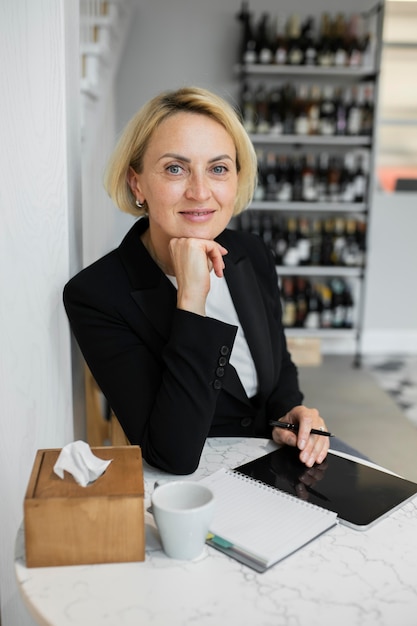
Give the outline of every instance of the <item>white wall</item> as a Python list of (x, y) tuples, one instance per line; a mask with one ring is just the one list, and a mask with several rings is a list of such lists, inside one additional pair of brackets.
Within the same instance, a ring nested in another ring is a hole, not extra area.
[[(417, 194), (404, 192), (388, 193), (378, 190), (374, 192), (369, 243), (370, 251), (366, 294), (365, 327), (363, 346), (364, 352), (381, 353), (417, 353), (417, 291), (414, 286), (414, 274), (417, 263), (416, 233), (417, 229)], [(383, 165), (385, 173), (390, 171), (400, 173), (404, 167), (403, 176), (415, 176), (417, 171), (417, 84), (409, 77), (414, 75), (417, 56), (417, 48), (405, 50), (385, 47), (382, 56), (379, 116), (380, 120), (395, 118), (414, 121), (413, 125), (389, 125), (379, 124), (377, 162), (378, 172)], [(384, 40), (388, 42), (397, 41), (417, 42), (417, 2), (389, 0), (386, 4), (384, 31)]]
[(0, 399), (0, 590), (2, 626), (25, 626), (33, 623), (16, 587), (14, 571), (14, 543), (17, 530), (23, 519), (23, 499), (37, 448), (61, 447), (74, 438), (72, 410), (70, 339), (61, 297), (63, 284), (78, 266), (75, 218), (81, 204), (79, 123), (78, 78), (78, 3), (62, 0), (15, 0), (0, 2), (0, 57), (2, 88), (0, 126), (1, 149), (0, 154)]
[(365, 330), (363, 341), (363, 349), (365, 353), (417, 354), (417, 294), (415, 274), (417, 266), (417, 248), (416, 243), (417, 221), (417, 193), (393, 193), (375, 192), (369, 245), (369, 263), (366, 287)]
[[(163, 89), (177, 87), (183, 84), (197, 84), (214, 89), (225, 97), (237, 98), (238, 85), (234, 69), (237, 59), (240, 25), (236, 18), (241, 6), (240, 0), (178, 0), (169, 4), (162, 0), (135, 0), (136, 14), (117, 80), (117, 126), (119, 130), (143, 103), (151, 96)], [(369, 276), (366, 286), (364, 329), (362, 345), (364, 352), (417, 352), (417, 292), (409, 289), (404, 294), (403, 283), (410, 268), (417, 267), (417, 250), (411, 234), (417, 232), (417, 212), (413, 198), (404, 196), (399, 201), (380, 198), (377, 194), (373, 202), (370, 231)], [(347, 4), (341, 0), (312, 0), (307, 4), (302, 0), (298, 0), (277, 4), (275, 0), (251, 0), (249, 9), (259, 16), (263, 10), (286, 17), (292, 12), (319, 14), (322, 10), (353, 12), (374, 6), (376, 1), (362, 2), (355, 0)], [(330, 341), (327, 350), (334, 352), (351, 351), (354, 347), (353, 342)], [(389, 285), (386, 280), (387, 268), (390, 276)], [(397, 233), (394, 242), (392, 233)]]

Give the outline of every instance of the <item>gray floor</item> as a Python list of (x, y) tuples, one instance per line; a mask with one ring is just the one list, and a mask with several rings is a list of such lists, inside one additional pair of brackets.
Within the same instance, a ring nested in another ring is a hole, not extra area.
[(371, 371), (366, 367), (356, 368), (352, 367), (352, 356), (325, 355), (320, 366), (299, 367), (300, 384), (305, 396), (305, 404), (319, 409), (330, 430), (347, 443), (363, 453), (373, 461), (397, 473), (410, 480), (417, 482), (417, 427), (407, 418), (394, 400), (377, 382)]

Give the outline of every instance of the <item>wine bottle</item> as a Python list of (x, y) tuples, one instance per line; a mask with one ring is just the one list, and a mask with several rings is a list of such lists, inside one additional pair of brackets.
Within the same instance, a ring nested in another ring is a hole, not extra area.
[(273, 229), (272, 218), (269, 213), (266, 213), (261, 216), (262, 227), (261, 228), (262, 238), (264, 242), (271, 251), (274, 252), (273, 241)]
[(334, 53), (332, 48), (331, 33), (331, 21), (328, 13), (323, 13), (321, 17), (320, 34), (317, 52), (317, 65), (324, 67), (330, 67), (334, 65)]
[(322, 99), (320, 105), (320, 113), (319, 126), (321, 135), (331, 136), (335, 134), (336, 126), (336, 110), (334, 100), (334, 88), (330, 85), (325, 85), (323, 89)]
[(316, 330), (320, 328), (320, 322), (322, 307), (321, 300), (318, 292), (315, 285), (311, 284), (308, 291), (307, 308), (307, 314), (304, 321), (304, 327), (308, 329)]
[(283, 117), (283, 134), (288, 135), (294, 134), (295, 129), (294, 112), (294, 105), (296, 93), (295, 89), (293, 85), (287, 82), (282, 88)]
[(317, 85), (311, 85), (310, 92), (308, 100), (308, 133), (311, 135), (317, 135), (319, 131), (320, 107), (321, 93), (320, 87)]
[(284, 255), (283, 256), (283, 265), (288, 266), (299, 266), (298, 238), (297, 233), (297, 226), (295, 218), (289, 218), (287, 221), (287, 247)]
[(357, 220), (357, 239), (359, 250), (358, 261), (357, 259), (358, 266), (363, 267), (365, 263), (366, 247), (366, 238), (367, 226), (366, 221), (362, 220)]
[(355, 200), (354, 175), (354, 154), (351, 152), (347, 152), (345, 155), (341, 173), (340, 178), (340, 202), (353, 203)]
[(315, 21), (313, 17), (309, 16), (305, 20), (301, 28), (301, 47), (303, 54), (303, 61), (304, 65), (309, 66), (315, 66), (317, 62), (317, 48), (315, 32)]
[(291, 165), (290, 172), (290, 179), (292, 183), (292, 200), (295, 202), (300, 202), (303, 198), (302, 194), (303, 190), (302, 169), (301, 159), (299, 155), (294, 155), (290, 161)]
[(309, 104), (308, 99), (308, 86), (302, 83), (297, 86), (295, 99), (293, 108), (294, 110), (294, 132), (298, 135), (305, 135), (309, 134), (309, 129), (308, 108)]
[(356, 160), (356, 169), (354, 173), (353, 181), (354, 189), (354, 202), (364, 202), (366, 193), (367, 179), (363, 166), (363, 158), (361, 154), (358, 154)]
[(287, 246), (287, 239), (285, 229), (283, 223), (283, 219), (275, 214), (273, 222), (273, 247), (274, 251), (275, 261), (277, 265), (283, 265), (283, 259)]
[(271, 39), (271, 31), (270, 18), (268, 13), (264, 12), (261, 16), (257, 26), (256, 41), (257, 39), (257, 54), (258, 62), (263, 65), (272, 63), (274, 54), (273, 55), (274, 43)]
[(275, 152), (269, 150), (266, 157), (266, 172), (265, 176), (266, 188), (266, 195), (265, 197), (266, 201), (275, 201), (277, 197), (278, 191), (277, 167), (277, 160)]
[(310, 236), (310, 264), (313, 266), (319, 266), (321, 262), (321, 230), (322, 232), (321, 220), (318, 218), (314, 218), (311, 223)]
[(292, 65), (303, 65), (303, 52), (301, 48), (301, 28), (299, 15), (294, 14), (287, 20), (287, 37), (288, 41), (287, 60), (287, 64)]
[(264, 201), (266, 197), (266, 188), (265, 171), (266, 167), (264, 151), (260, 149), (256, 150), (258, 166), (257, 179), (257, 184), (253, 196), (253, 200), (257, 202), (260, 201)]
[(281, 91), (280, 87), (275, 87), (270, 91), (269, 100), (269, 109), (270, 133), (274, 135), (283, 135), (283, 105)]
[(322, 225), (321, 242), (321, 260), (320, 264), (324, 266), (332, 266), (333, 240), (333, 222), (332, 218), (328, 218), (323, 221)]
[(359, 100), (360, 96), (360, 93), (357, 86), (352, 86), (350, 91), (352, 98), (349, 109), (348, 113), (347, 126), (347, 134), (357, 136), (361, 134), (362, 124), (362, 109), (361, 104)]
[(250, 232), (255, 235), (260, 236), (262, 236), (261, 221), (260, 215), (258, 211), (251, 211), (250, 214)]
[(340, 182), (341, 172), (340, 157), (337, 155), (335, 155), (330, 158), (329, 162), (328, 179), (328, 187), (329, 201), (336, 203), (340, 201)]
[(256, 123), (257, 115), (255, 103), (255, 96), (250, 86), (247, 82), (244, 82), (242, 88), (241, 96), (241, 100), (242, 122), (244, 127), (248, 133), (254, 133), (256, 129)]
[(305, 321), (307, 314), (308, 310), (307, 297), (307, 282), (304, 278), (300, 276), (296, 278), (295, 294), (296, 308), (296, 313), (295, 326), (300, 328), (304, 327)]
[(282, 306), (283, 310), (282, 317), (282, 322), (284, 327), (294, 327), (296, 322), (296, 304), (294, 290), (294, 281), (292, 277), (284, 277), (282, 280)]
[(257, 63), (256, 40), (252, 19), (253, 21), (252, 15), (249, 11), (249, 5), (246, 1), (242, 2), (240, 13), (237, 15), (237, 19), (242, 23), (242, 32), (240, 52), (240, 56), (242, 63), (247, 64)]
[(331, 288), (326, 284), (320, 283), (320, 292), (322, 305), (321, 310), (320, 326), (323, 328), (332, 328), (333, 317), (332, 304), (331, 300), (332, 296)]
[(370, 35), (365, 17), (362, 15), (358, 15), (358, 39), (359, 49), (361, 56), (361, 66), (372, 66), (373, 60), (373, 53), (371, 44), (372, 40), (371, 33)]
[(290, 169), (288, 159), (288, 157), (284, 155), (280, 155), (278, 159), (278, 164), (280, 176), (279, 177), (279, 181), (277, 193), (277, 201), (284, 202), (288, 202), (292, 201), (292, 186), (290, 178)]
[(357, 236), (357, 226), (356, 222), (354, 218), (346, 219), (346, 243), (343, 255), (343, 261), (346, 266), (360, 266), (361, 260), (361, 253)]
[(304, 266), (310, 265), (311, 259), (311, 248), (310, 225), (308, 219), (304, 217), (299, 219), (298, 232), (298, 237), (297, 244), (298, 248), (299, 264)]
[(363, 86), (364, 92), (364, 98), (362, 110), (362, 125), (361, 134), (367, 136), (371, 136), (373, 133), (374, 111), (374, 89), (372, 84), (367, 84)]
[(270, 128), (269, 107), (269, 94), (264, 84), (262, 83), (258, 85), (254, 95), (255, 97), (255, 104), (257, 123), (256, 128), (256, 132), (260, 134), (265, 134), (269, 133)]
[(335, 277), (330, 280), (331, 297), (331, 301), (332, 317), (331, 323), (332, 327), (337, 328), (343, 328), (345, 324), (346, 313), (345, 309), (344, 286), (344, 282), (339, 278)]
[(335, 135), (342, 136), (346, 135), (347, 128), (347, 124), (348, 110), (343, 90), (340, 88), (336, 91), (335, 98)]
[(274, 60), (277, 65), (285, 65), (287, 62), (287, 39), (285, 33), (285, 23), (279, 14), (276, 19), (275, 26), (276, 33), (275, 34), (275, 45)]
[(325, 202), (329, 200), (328, 181), (329, 154), (325, 152), (320, 154), (319, 161), (317, 169), (317, 193), (319, 202)]
[(334, 28), (334, 65), (337, 67), (343, 67), (347, 65), (348, 61), (348, 55), (346, 47), (346, 33), (347, 29), (345, 17), (341, 12), (335, 17)]
[(345, 222), (344, 217), (336, 217), (334, 220), (334, 233), (333, 242), (332, 261), (332, 265), (338, 266), (343, 265), (344, 252), (346, 245)]
[(316, 178), (316, 174), (315, 159), (313, 154), (308, 154), (304, 159), (303, 163), (302, 178), (302, 200), (308, 202), (313, 202), (317, 201), (318, 197), (317, 183)]
[(347, 26), (347, 41), (346, 45), (347, 49), (347, 65), (351, 67), (360, 67), (362, 64), (362, 54), (358, 37), (359, 19), (359, 15), (355, 14), (351, 16)]

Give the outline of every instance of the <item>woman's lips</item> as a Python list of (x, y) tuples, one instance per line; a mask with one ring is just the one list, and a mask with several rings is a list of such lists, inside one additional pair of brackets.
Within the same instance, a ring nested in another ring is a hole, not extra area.
[(215, 211), (213, 210), (201, 210), (199, 211), (182, 211), (181, 214), (188, 219), (192, 221), (203, 221), (213, 215)]

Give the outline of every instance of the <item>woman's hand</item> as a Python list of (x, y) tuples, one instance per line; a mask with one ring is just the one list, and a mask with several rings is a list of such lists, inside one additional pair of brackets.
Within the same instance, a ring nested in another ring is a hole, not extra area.
[(281, 445), (284, 444), (299, 448), (300, 452), (299, 458), (307, 467), (311, 467), (316, 463), (322, 463), (326, 456), (329, 448), (329, 437), (318, 435), (310, 434), (311, 428), (327, 430), (326, 425), (316, 409), (311, 409), (301, 405), (295, 407), (279, 420), (280, 421), (298, 425), (298, 434), (282, 429), (275, 427), (272, 431), (272, 437), (275, 442)]
[(175, 238), (170, 241), (169, 247), (178, 287), (177, 304), (178, 308), (190, 311), (201, 315), (205, 315), (206, 298), (210, 288), (210, 273), (212, 269), (219, 278), (223, 276), (224, 263), (223, 257), (228, 251), (215, 241), (195, 238)]

